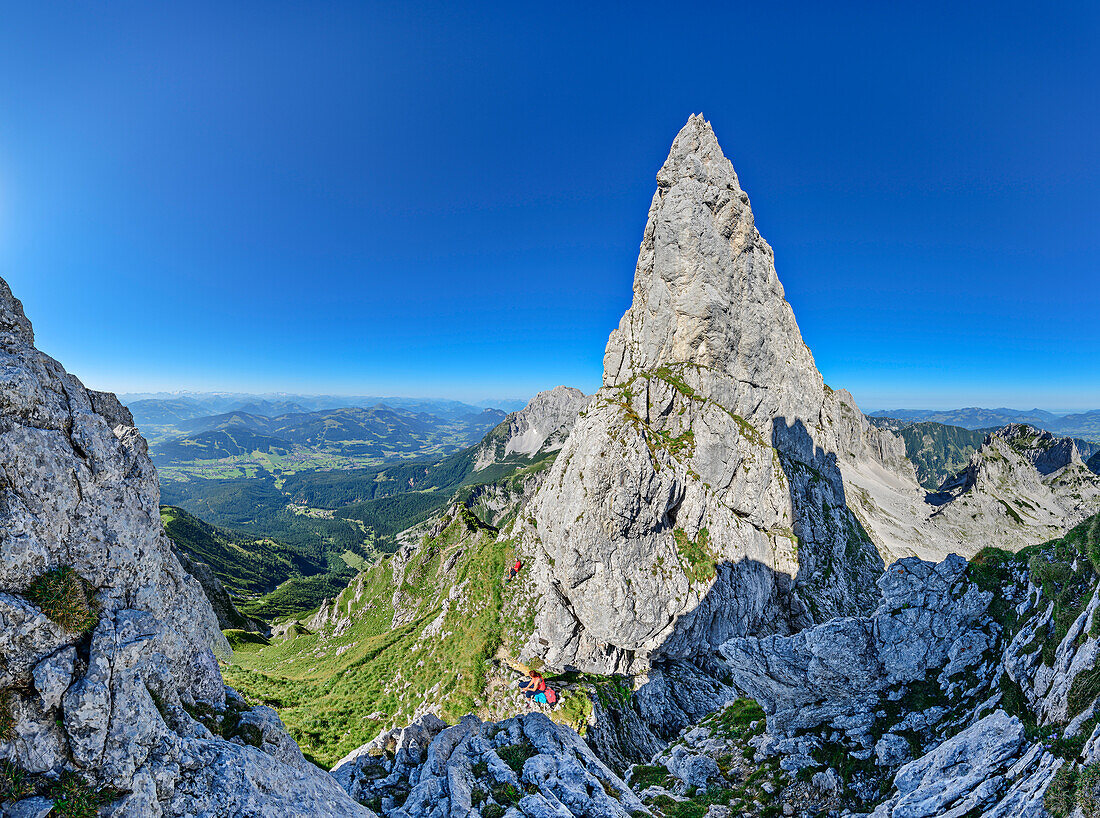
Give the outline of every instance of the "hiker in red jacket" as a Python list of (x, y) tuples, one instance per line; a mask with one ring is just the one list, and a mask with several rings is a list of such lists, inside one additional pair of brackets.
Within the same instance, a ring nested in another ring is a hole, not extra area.
[(544, 677), (536, 671), (529, 671), (529, 678), (519, 687), (527, 698), (531, 699), (538, 703), (552, 705), (556, 703), (557, 699), (556, 693), (547, 685)]
[(514, 564), (509, 569), (505, 577), (505, 582), (512, 580), (520, 571), (522, 567), (522, 563), (521, 559), (517, 558)]

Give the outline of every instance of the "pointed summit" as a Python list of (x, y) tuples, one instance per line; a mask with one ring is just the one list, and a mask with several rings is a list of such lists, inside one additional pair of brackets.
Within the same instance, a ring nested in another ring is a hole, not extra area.
[(808, 417), (818, 413), (824, 386), (775, 272), (773, 250), (757, 231), (747, 195), (740, 187), (735, 169), (725, 156), (709, 122), (694, 114), (679, 132), (659, 173), (635, 272), (633, 304), (610, 337), (605, 354), (604, 385), (617, 385), (662, 366), (684, 364), (696, 371), (698, 383), (688, 380), (694, 389), (754, 421), (765, 421), (778, 415)]
[[(864, 450), (863, 421), (847, 393), (826, 391), (775, 272), (772, 250), (757, 231), (748, 200), (709, 123), (697, 114), (680, 131), (659, 174), (636, 267), (632, 304), (607, 342), (603, 387), (581, 413), (552, 468), (518, 523), (541, 608), (527, 650), (551, 667), (574, 667), (597, 673), (644, 673), (652, 659), (703, 656), (737, 634), (789, 632), (822, 618), (871, 610), (883, 562), (846, 504), (839, 452)], [(876, 440), (876, 451), (891, 453), (890, 442)]]
[(711, 125), (700, 113), (689, 118), (674, 140), (667, 159), (657, 175), (657, 182), (664, 187), (670, 187), (681, 178), (692, 178), (708, 184), (740, 190), (738, 179), (732, 165), (724, 155)]

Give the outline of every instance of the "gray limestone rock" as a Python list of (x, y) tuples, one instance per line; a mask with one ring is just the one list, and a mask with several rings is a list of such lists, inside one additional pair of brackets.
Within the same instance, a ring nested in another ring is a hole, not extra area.
[(936, 566), (910, 557), (894, 563), (879, 580), (883, 601), (870, 617), (837, 619), (788, 637), (744, 638), (731, 640), (720, 648), (730, 667), (734, 685), (758, 701), (769, 717), (769, 731), (780, 738), (827, 724), (868, 745), (873, 714), (888, 690), (924, 680), (931, 670), (940, 672), (954, 660), (956, 672), (977, 665), (982, 657), (969, 649), (976, 641), (975, 634), (994, 635), (997, 627), (984, 616), (992, 596), (967, 582), (965, 575), (966, 561), (952, 555)]
[(54, 809), (54, 801), (44, 797), (30, 797), (11, 804), (3, 808), (2, 815), (6, 818), (48, 818)]
[(676, 138), (658, 181), (635, 272), (633, 304), (607, 342), (603, 388), (581, 413), (554, 466), (526, 510), (520, 532), (541, 592), (543, 610), (529, 648), (555, 667), (572, 666), (595, 672), (644, 672), (652, 659), (705, 656), (731, 637), (772, 632), (787, 633), (829, 616), (870, 611), (882, 560), (846, 504), (844, 480), (838, 466), (842, 455), (903, 462), (899, 438), (871, 427), (846, 396), (826, 388), (803, 341), (774, 269), (772, 250), (756, 230), (749, 202), (707, 122), (693, 116)]
[[(78, 771), (96, 786), (110, 785), (128, 794), (103, 812), (117, 816), (204, 815), (372, 815), (349, 798), (327, 774), (306, 763), (272, 711), (246, 713), (241, 720), (267, 752), (216, 738), (184, 712), (183, 702), (217, 714), (226, 708), (226, 691), (215, 656), (229, 657), (230, 649), (199, 583), (181, 567), (160, 524), (158, 477), (130, 414), (112, 395), (87, 390), (57, 362), (34, 349), (32, 328), (5, 282), (0, 279), (0, 688), (7, 689), (15, 736), (0, 742), (0, 756), (33, 775)], [(98, 620), (89, 640), (56, 624), (24, 595), (42, 573), (70, 567), (94, 596)]]
[[(677, 136), (658, 178), (635, 270), (633, 302), (606, 344), (603, 387), (581, 411), (561, 452), (509, 535), (518, 537), (539, 592), (540, 612), (524, 653), (542, 657), (548, 666), (602, 673), (644, 673), (652, 661), (705, 657), (730, 638), (790, 633), (835, 617), (867, 615), (877, 604), (874, 581), (885, 565), (911, 555), (939, 562), (950, 553), (972, 554), (986, 544), (1012, 549), (1048, 539), (1100, 506), (1100, 479), (1085, 467), (1074, 444), (1019, 426), (992, 435), (964, 480), (936, 496), (920, 488), (899, 436), (868, 423), (849, 393), (824, 386), (776, 275), (772, 250), (757, 231), (747, 197), (706, 120), (694, 115)], [(989, 647), (973, 633), (968, 643), (955, 645), (951, 674)]]
[(47, 710), (59, 707), (63, 696), (72, 680), (76, 659), (76, 650), (72, 647), (66, 647), (40, 661), (35, 667), (32, 675), (35, 688), (40, 695), (43, 707)]
[(706, 788), (708, 782), (720, 776), (720, 770), (716, 761), (706, 755), (692, 753), (682, 746), (674, 748), (667, 758), (663, 762), (671, 774), (678, 778), (691, 787)]
[[(590, 816), (594, 818), (620, 818), (649, 812), (624, 782), (597, 758), (574, 730), (557, 725), (538, 712), (495, 723), (483, 723), (471, 714), (454, 727), (444, 727), (435, 717), (422, 717), (404, 730), (388, 732), (343, 760), (333, 769), (333, 776), (354, 796), (366, 802), (376, 798), (390, 818), (442, 818), (457, 815), (482, 815), (491, 804), (516, 816)], [(391, 761), (382, 751), (387, 747), (397, 748)], [(400, 807), (395, 806), (398, 795), (405, 799)]]
[(373, 812), (350, 799), (329, 774), (310, 764), (299, 767), (290, 766), (258, 749), (248, 746), (241, 747), (226, 741), (184, 741), (179, 762), (180, 777), (170, 800), (162, 805), (165, 816), (207, 815), (211, 816), (252, 815), (276, 818), (301, 818), (305, 816), (322, 815), (334, 818), (375, 818)]
[(238, 629), (255, 632), (261, 630), (256, 623), (237, 609), (225, 588), (210, 566), (203, 562), (191, 558), (181, 550), (173, 548), (173, 552), (179, 561), (182, 568), (199, 582), (216, 616), (221, 629)]
[(1034, 775), (1048, 783), (1058, 763), (1037, 744), (1028, 749), (1023, 726), (1018, 719), (997, 710), (920, 758), (910, 762), (900, 769), (894, 779), (894, 795), (874, 811), (873, 818), (955, 818), (980, 811), (985, 816), (1038, 816), (1043, 814), (1041, 792), (1031, 780)]
[(911, 752), (908, 740), (904, 737), (893, 733), (886, 733), (875, 744), (875, 754), (879, 765), (887, 767), (896, 767), (909, 760)]
[(591, 398), (575, 388), (560, 386), (538, 393), (522, 410), (511, 414), (487, 435), (478, 449), (475, 471), (480, 471), (513, 455), (531, 457), (539, 453), (559, 450), (568, 436), (580, 411), (590, 402)]
[[(930, 523), (948, 538), (971, 543), (979, 540), (1016, 550), (1023, 546), (1044, 542), (1059, 536), (1100, 509), (1100, 477), (1087, 468), (1072, 438), (1062, 438), (1024, 424), (1011, 424), (989, 435), (981, 448), (973, 455), (966, 469), (943, 485), (934, 501), (936, 512)], [(971, 544), (963, 553), (974, 553)]]
[(421, 716), (407, 726), (384, 731), (372, 741), (355, 750), (335, 765), (331, 773), (340, 786), (358, 801), (366, 801), (373, 793), (409, 780), (415, 771), (426, 759), (426, 753), (433, 739), (449, 726), (432, 713)]

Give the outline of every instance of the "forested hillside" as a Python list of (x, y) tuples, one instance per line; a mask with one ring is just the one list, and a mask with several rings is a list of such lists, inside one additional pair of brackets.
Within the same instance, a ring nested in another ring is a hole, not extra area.
[(936, 491), (944, 480), (964, 468), (972, 455), (979, 449), (987, 434), (986, 430), (974, 430), (927, 421), (910, 423), (889, 418), (870, 417), (869, 421), (881, 427), (890, 429), (900, 435), (905, 443), (906, 455), (913, 463), (916, 469), (918, 482), (929, 491)]

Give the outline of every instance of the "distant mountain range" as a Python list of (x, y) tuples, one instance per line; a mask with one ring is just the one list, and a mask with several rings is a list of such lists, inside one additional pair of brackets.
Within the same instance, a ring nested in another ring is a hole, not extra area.
[(415, 412), (423, 412), (448, 419), (470, 415), (485, 409), (498, 409), (505, 413), (523, 408), (528, 401), (519, 399), (486, 400), (471, 404), (449, 399), (382, 396), (361, 396), (225, 393), (131, 393), (118, 396), (133, 414), (139, 426), (153, 427), (178, 425), (180, 421), (238, 411), (272, 418), (291, 413), (306, 413), (329, 409), (375, 406), (379, 404)]
[(1100, 409), (1078, 413), (1059, 415), (1042, 409), (1022, 410), (1006, 408), (991, 409), (971, 407), (951, 410), (916, 410), (904, 409), (882, 410), (871, 413), (870, 417), (884, 417), (911, 422), (934, 422), (973, 430), (980, 429), (999, 428), (1012, 423), (1024, 423), (1059, 434), (1095, 439), (1100, 439)]
[(506, 416), (500, 409), (480, 409), (469, 405), (463, 414), (455, 410), (445, 417), (378, 404), (369, 408), (351, 407), (305, 412), (299, 411), (272, 417), (245, 411), (236, 411), (176, 421), (172, 427), (184, 433), (179, 436), (156, 440), (151, 447), (154, 463), (163, 464), (212, 460), (262, 453), (289, 455), (303, 448), (313, 452), (329, 452), (348, 457), (390, 458), (417, 453), (433, 447), (455, 450), (475, 443)]

